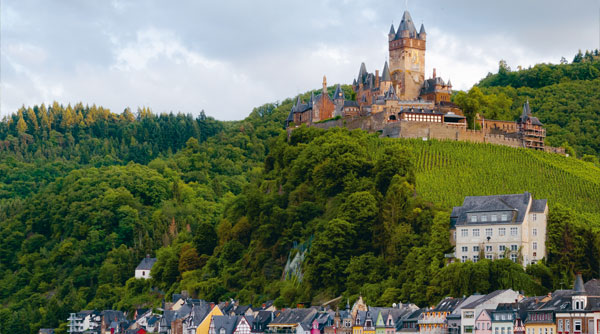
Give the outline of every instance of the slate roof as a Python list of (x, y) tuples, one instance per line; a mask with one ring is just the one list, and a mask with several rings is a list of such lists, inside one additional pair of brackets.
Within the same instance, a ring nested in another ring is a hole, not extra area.
[(589, 296), (591, 296), (600, 297), (600, 280), (598, 279), (593, 279), (587, 282), (586, 282), (584, 286), (586, 291), (587, 291)]
[(213, 325), (214, 323), (214, 328), (216, 333), (220, 333), (220, 329), (225, 329), (225, 333), (228, 334), (232, 334), (235, 329), (237, 324), (239, 320), (239, 316), (213, 316), (212, 319)]
[(462, 309), (473, 309), (485, 302), (507, 291), (509, 291), (509, 289), (505, 289), (507, 290), (498, 290), (494, 291), (471, 303), (462, 307)]
[(391, 24), (390, 31), (389, 30), (389, 35), (395, 35), (395, 31), (394, 26), (395, 25)]
[(151, 270), (152, 267), (157, 260), (157, 258), (155, 258), (145, 257), (136, 268), (136, 270)]
[(345, 96), (340, 84), (337, 84), (336, 89), (333, 96), (334, 99), (345, 99)]
[(241, 315), (246, 314), (244, 313), (250, 309), (252, 311), (251, 309), (252, 305), (240, 305), (242, 306), (237, 306), (234, 310), (235, 315)]
[(538, 118), (531, 116), (531, 111), (528, 99), (523, 107), (523, 111), (521, 116), (519, 118), (518, 123), (524, 123), (529, 119), (530, 119), (532, 124), (534, 125), (543, 126), (543, 125), (539, 120)]
[(392, 81), (389, 69), (388, 62), (386, 61), (384, 65), (384, 67), (382, 73), (381, 81)]
[(345, 100), (344, 103), (344, 107), (359, 107), (358, 103), (356, 101), (350, 100)]
[(438, 312), (451, 312), (465, 299), (463, 298), (456, 298), (448, 297), (439, 302), (433, 310), (433, 311)]
[(577, 274), (576, 277), (574, 285), (574, 290), (575, 294), (582, 295), (586, 294), (586, 292), (582, 276), (581, 274)]
[(402, 32), (404, 31), (408, 31), (409, 33), (409, 37), (412, 38), (417, 38), (417, 32), (410, 14), (408, 11), (405, 11), (396, 34), (395, 39), (399, 39), (402, 38)]
[[(466, 196), (462, 206), (453, 208), (451, 215), (451, 220), (455, 221), (455, 225), (478, 224), (483, 222), (471, 223), (467, 221), (467, 213), (478, 212), (505, 211), (512, 211), (516, 214), (512, 221), (507, 223), (513, 223), (520, 224), (522, 223), (527, 212), (527, 208), (529, 201), (532, 197), (528, 191), (522, 194), (501, 195), (483, 196)], [(492, 224), (497, 223), (501, 224), (506, 222), (489, 222), (489, 221), (484, 224)]]
[(534, 200), (532, 201), (532, 205), (530, 211), (533, 212), (543, 213), (545, 210), (547, 203), (547, 199), (541, 199), (537, 200)]
[(198, 326), (206, 317), (210, 312), (211, 311), (211, 307), (210, 305), (206, 303), (207, 304), (194, 305), (191, 310), (190, 314), (192, 318), (194, 326)]
[(104, 323), (108, 324), (111, 322), (117, 320), (115, 321), (119, 322), (127, 320), (123, 312), (114, 310), (105, 310), (101, 312), (101, 313)]
[(171, 328), (171, 325), (172, 321), (176, 319), (175, 317), (176, 315), (176, 311), (169, 310), (165, 310), (162, 315), (160, 323), (161, 323), (161, 326), (165, 326), (167, 328)]
[[(364, 326), (365, 321), (367, 317), (367, 311), (358, 311), (356, 317), (359, 321), (359, 325), (362, 326)], [(355, 323), (357, 322), (353, 322), (353, 325), (357, 324)], [(356, 321), (356, 319), (353, 320)]]
[(147, 325), (149, 326), (153, 326), (156, 321), (160, 319), (159, 318), (158, 316), (154, 316), (150, 317), (147, 321)]
[(306, 323), (310, 323), (315, 317), (317, 313), (317, 310), (310, 308), (308, 309), (289, 309), (282, 311), (280, 315), (276, 317), (273, 321), (271, 321), (270, 325), (279, 324), (289, 324)]
[(435, 92), (440, 90), (436, 90), (436, 86), (448, 86), (441, 77), (436, 77), (434, 78), (426, 79), (423, 84), (421, 88), (421, 93), (424, 94)]

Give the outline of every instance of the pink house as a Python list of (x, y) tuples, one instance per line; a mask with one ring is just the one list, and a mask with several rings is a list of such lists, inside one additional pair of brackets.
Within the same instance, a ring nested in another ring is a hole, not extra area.
[(492, 334), (492, 330), (491, 313), (494, 310), (483, 310), (479, 315), (476, 320), (475, 323), (475, 329), (474, 334)]
[(321, 334), (321, 332), (319, 328), (319, 324), (316, 318), (315, 320), (313, 320), (311, 329), (310, 334)]

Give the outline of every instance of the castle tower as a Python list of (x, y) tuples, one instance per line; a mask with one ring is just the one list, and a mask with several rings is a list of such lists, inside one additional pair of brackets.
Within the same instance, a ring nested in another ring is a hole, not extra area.
[(389, 69), (388, 62), (386, 61), (384, 65), (380, 82), (380, 92), (387, 92), (392, 85), (392, 81), (391, 76)]
[(425, 65), (426, 35), (425, 30), (423, 25), (418, 33), (408, 11), (405, 11), (398, 29), (393, 37), (391, 35), (392, 30), (390, 30), (389, 52), (390, 70), (394, 86), (397, 87), (396, 93), (402, 99), (414, 100), (419, 97), (421, 88), (425, 78)]

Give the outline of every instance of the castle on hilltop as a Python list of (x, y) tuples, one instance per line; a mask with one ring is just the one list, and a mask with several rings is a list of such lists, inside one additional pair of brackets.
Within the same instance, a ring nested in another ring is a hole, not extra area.
[(309, 101), (303, 102), (299, 95), (286, 120), (286, 126), (290, 131), (303, 124), (323, 128), (342, 126), (352, 129), (358, 128), (372, 132), (380, 132), (382, 136), (390, 137), (461, 140), (492, 143), (517, 147), (524, 147), (561, 153), (559, 149), (544, 147), (545, 131), (541, 122), (531, 114), (528, 102), (524, 105), (523, 116), (516, 122), (488, 120), (478, 116), (476, 121), (482, 130), (468, 130), (466, 119), (461, 109), (450, 101), (452, 85), (450, 80), (446, 81), (438, 77), (434, 68), (431, 78), (425, 79), (425, 57), (427, 36), (423, 23), (418, 32), (408, 11), (405, 11), (396, 31), (392, 23), (388, 36), (389, 62), (384, 63), (382, 71), (368, 72), (365, 63), (360, 64), (358, 76), (351, 85), (356, 95), (355, 100), (347, 99), (339, 83), (332, 96), (329, 95), (326, 77), (323, 77), (322, 90), (320, 94), (312, 94)]

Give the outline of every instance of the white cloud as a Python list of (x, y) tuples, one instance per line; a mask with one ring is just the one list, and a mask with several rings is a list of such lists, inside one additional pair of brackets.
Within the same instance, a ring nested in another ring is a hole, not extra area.
[[(61, 103), (97, 103), (118, 112), (126, 107), (149, 106), (157, 112), (173, 110), (194, 113), (202, 109), (220, 119), (242, 119), (256, 106), (288, 97), (321, 86), (322, 75), (326, 75), (329, 83), (351, 83), (364, 60), (369, 71), (382, 68), (387, 56), (387, 33), (392, 20), (397, 27), (406, 5), (396, 0), (363, 0), (284, 2), (271, 0), (212, 2), (183, 1), (173, 5), (163, 1), (114, 0), (103, 2), (84, 2), (75, 6), (38, 0), (0, 3), (2, 37), (1, 54), (2, 71), (0, 113), (7, 114), (24, 104), (30, 105), (57, 100)], [(585, 0), (576, 6), (560, 0), (549, 0), (546, 6), (514, 0), (502, 4), (493, 2), (458, 2), (450, 5), (444, 0), (432, 0), (425, 2), (413, 2), (409, 6), (416, 24), (424, 23), (428, 33), (426, 66), (429, 77), (434, 66), (444, 79), (451, 78), (456, 89), (467, 89), (488, 73), (497, 71), (499, 59), (505, 59), (512, 68), (529, 66), (539, 62), (558, 62), (561, 55), (570, 58), (578, 49), (597, 47), (597, 10), (590, 11), (592, 0)]]

